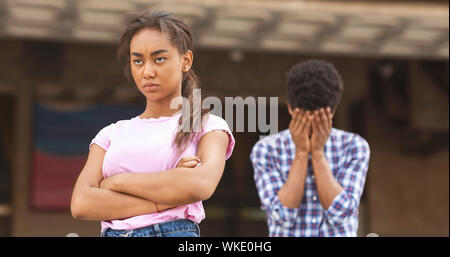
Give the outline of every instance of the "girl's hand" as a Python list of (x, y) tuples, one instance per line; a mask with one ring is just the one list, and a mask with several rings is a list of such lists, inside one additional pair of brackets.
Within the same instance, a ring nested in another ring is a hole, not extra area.
[(201, 165), (201, 163), (200, 159), (196, 156), (188, 156), (181, 158), (176, 167), (177, 168), (193, 168), (199, 165)]
[(114, 182), (115, 176), (111, 176), (111, 177), (106, 178), (102, 180), (99, 186), (100, 188), (104, 189), (113, 190), (114, 188)]

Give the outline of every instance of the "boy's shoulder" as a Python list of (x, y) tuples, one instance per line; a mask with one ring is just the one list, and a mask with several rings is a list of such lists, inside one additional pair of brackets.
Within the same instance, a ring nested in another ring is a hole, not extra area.
[(337, 147), (342, 146), (340, 147), (349, 148), (356, 148), (354, 147), (361, 148), (366, 148), (368, 152), (369, 150), (369, 145), (367, 141), (360, 135), (356, 133), (351, 132), (335, 128), (332, 128), (332, 130), (330, 136), (333, 140), (331, 141), (335, 144), (338, 144)]
[(287, 129), (277, 133), (263, 137), (254, 144), (253, 150), (264, 148), (274, 149), (280, 147), (280, 146), (289, 144), (291, 139), (289, 129)]

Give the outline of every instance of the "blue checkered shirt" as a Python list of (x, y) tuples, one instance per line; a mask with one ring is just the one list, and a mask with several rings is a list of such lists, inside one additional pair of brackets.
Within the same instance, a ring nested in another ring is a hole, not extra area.
[(328, 209), (324, 209), (321, 205), (315, 183), (310, 154), (308, 161), (308, 171), (305, 182), (305, 190), (301, 204), (296, 208), (289, 208), (281, 204), (277, 194), (287, 180), (289, 171), (295, 155), (295, 145), (288, 130), (281, 131), (280, 133), (268, 136), (257, 142), (253, 148), (250, 157), (254, 170), (254, 178), (261, 203), (261, 209), (266, 212), (269, 230), (269, 236), (286, 237), (299, 237), (304, 236), (308, 237), (333, 236), (357, 236), (358, 222), (358, 212), (359, 202), (363, 191), (368, 168), (370, 151), (368, 143), (358, 135), (333, 128), (324, 148), (324, 152), (334, 177), (343, 188), (343, 192), (337, 195)]

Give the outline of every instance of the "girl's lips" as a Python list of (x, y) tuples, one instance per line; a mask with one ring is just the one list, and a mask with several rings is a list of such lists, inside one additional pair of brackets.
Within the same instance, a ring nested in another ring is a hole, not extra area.
[(159, 86), (158, 84), (150, 83), (146, 83), (142, 86), (145, 88), (153, 88)]
[(158, 84), (149, 83), (145, 83), (143, 86), (143, 90), (144, 90), (148, 92), (153, 92), (157, 91), (157, 90), (159, 86)]

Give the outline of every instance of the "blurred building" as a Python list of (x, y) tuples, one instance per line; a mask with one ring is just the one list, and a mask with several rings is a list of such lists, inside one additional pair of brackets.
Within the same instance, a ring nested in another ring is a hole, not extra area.
[[(260, 0), (166, 0), (162, 1), (138, 0), (116, 1), (104, 0), (0, 0), (0, 236), (64, 236), (70, 232), (84, 236), (99, 236), (99, 222), (76, 221), (71, 217), (69, 207), (70, 193), (87, 155), (89, 141), (99, 129), (116, 120), (137, 115), (144, 110), (144, 99), (126, 80), (116, 59), (116, 44), (130, 13), (146, 9), (171, 11), (183, 17), (194, 29), (197, 47), (194, 60), (194, 69), (200, 77), (203, 96), (233, 97), (242, 96), (279, 97), (279, 131), (288, 128), (289, 118), (285, 103), (284, 74), (291, 65), (309, 58), (327, 59), (337, 67), (344, 79), (345, 93), (336, 114), (335, 127), (361, 134), (371, 145), (371, 161), (360, 209), (360, 236), (376, 233), (382, 236), (449, 236), (449, 170), (448, 147), (449, 119), (449, 1), (403, 0), (378, 1)], [(207, 219), (201, 223), (202, 236), (267, 236), (265, 214), (260, 210), (249, 157), (250, 149), (264, 131), (252, 132), (235, 132), (236, 144), (234, 154), (228, 162), (221, 182), (213, 197), (204, 203)]]

